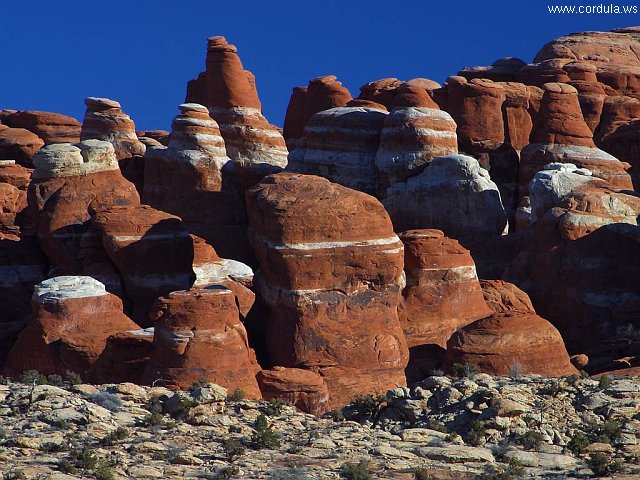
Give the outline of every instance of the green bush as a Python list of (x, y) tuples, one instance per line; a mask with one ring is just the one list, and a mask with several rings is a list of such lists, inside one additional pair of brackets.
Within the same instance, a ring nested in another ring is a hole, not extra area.
[(539, 432), (533, 430), (529, 430), (518, 438), (517, 441), (526, 450), (538, 450), (544, 442), (544, 436)]
[(586, 434), (575, 430), (567, 446), (571, 452), (577, 455), (582, 454), (590, 444), (590, 442)]
[(605, 390), (611, 387), (612, 383), (612, 379), (608, 376), (604, 375), (599, 378), (598, 384), (598, 388), (601, 390)]
[(613, 461), (610, 456), (602, 452), (597, 452), (590, 455), (586, 463), (596, 476), (600, 477), (609, 475), (613, 473), (620, 473), (623, 469), (623, 464), (619, 461)]
[(64, 377), (64, 381), (71, 386), (80, 384), (83, 382), (81, 377), (78, 373), (71, 371), (67, 370), (65, 373)]
[(283, 407), (287, 404), (285, 401), (279, 398), (270, 399), (264, 409), (264, 413), (269, 416), (279, 416), (282, 412)]
[(435, 477), (432, 476), (427, 469), (423, 467), (420, 467), (414, 470), (414, 480), (435, 480)]
[(268, 423), (267, 417), (264, 414), (260, 414), (256, 419), (254, 423), (254, 431), (251, 438), (253, 446), (258, 449), (272, 449), (274, 450), (280, 448), (281, 444), (277, 434)]
[(243, 400), (247, 397), (246, 396), (245, 392), (241, 389), (240, 388), (236, 388), (231, 394), (227, 396), (227, 401), (234, 402), (238, 402)]
[(483, 423), (479, 422), (480, 421), (476, 421), (472, 424), (471, 428), (467, 434), (467, 441), (475, 446), (479, 446), (484, 443), (484, 438), (486, 434), (486, 428)]
[(241, 456), (245, 453), (245, 448), (241, 441), (231, 438), (222, 440), (222, 446), (226, 456), (229, 461), (232, 462), (237, 458)]
[(427, 423), (427, 428), (433, 430), (437, 431), (441, 433), (448, 433), (448, 431), (444, 423), (434, 419), (429, 419)]
[(21, 470), (19, 469), (12, 469), (12, 470), (8, 472), (3, 475), (3, 480), (26, 480), (27, 478), (26, 474)]
[(130, 433), (128, 429), (124, 427), (119, 427), (110, 433), (100, 440), (100, 444), (103, 446), (112, 446), (125, 439), (129, 436)]
[(89, 400), (94, 403), (112, 412), (119, 412), (123, 404), (122, 399), (117, 395), (112, 393), (106, 392), (97, 392), (89, 395)]
[(463, 364), (459, 363), (455, 363), (452, 368), (452, 371), (454, 375), (460, 378), (473, 378), (478, 372), (478, 366), (468, 362)]
[(19, 379), (21, 383), (27, 384), (46, 385), (47, 383), (47, 377), (43, 374), (35, 370), (26, 370), (21, 373)]
[(373, 478), (369, 472), (368, 461), (362, 460), (357, 463), (347, 463), (342, 465), (340, 469), (340, 474), (341, 478), (348, 480), (372, 480)]
[(111, 469), (110, 465), (106, 462), (101, 461), (94, 470), (93, 474), (96, 480), (115, 480), (115, 477)]

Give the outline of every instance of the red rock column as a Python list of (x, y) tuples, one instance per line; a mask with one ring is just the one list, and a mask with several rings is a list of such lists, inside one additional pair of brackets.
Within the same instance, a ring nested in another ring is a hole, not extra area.
[(270, 176), (246, 194), (250, 221), (250, 239), (262, 267), (259, 288), (271, 311), (268, 327), (267, 341), (272, 363), (278, 366), (309, 369), (321, 375), (329, 387), (331, 407), (346, 404), (357, 394), (382, 393), (392, 387), (405, 384), (404, 370), (408, 359), (407, 346), (397, 317), (397, 307), (403, 282), (403, 248), (382, 205), (373, 197), (332, 183), (320, 177), (284, 173)]
[(143, 383), (150, 384), (159, 379), (168, 387), (185, 389), (190, 387), (195, 381), (204, 380), (218, 384), (230, 390), (242, 389), (249, 398), (262, 398), (255, 376), (260, 369), (248, 344), (247, 334), (240, 320), (233, 292), (223, 287), (213, 286), (205, 289), (173, 292), (157, 300), (153, 312), (155, 323), (154, 350), (143, 376)]

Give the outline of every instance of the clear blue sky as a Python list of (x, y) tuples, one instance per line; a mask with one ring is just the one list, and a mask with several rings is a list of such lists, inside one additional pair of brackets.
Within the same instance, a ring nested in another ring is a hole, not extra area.
[[(583, 30), (608, 30), (616, 27), (640, 24), (640, 15), (550, 15), (547, 10), (548, 3), (591, 4), (601, 0), (460, 0), (384, 1), (326, 0), (322, 1), (184, 0), (22, 1), (1, 2), (0, 21), (2, 36), (2, 71), (0, 83), (0, 108), (47, 110), (71, 115), (82, 120), (85, 96), (103, 96), (118, 100), (140, 129), (167, 128), (185, 96), (186, 82), (204, 69), (206, 37), (221, 34), (237, 46), (245, 67), (255, 73), (265, 115), (271, 122), (281, 126), (292, 86), (305, 85), (312, 77), (335, 73), (355, 96), (363, 83), (385, 77), (409, 78), (426, 77), (441, 82), (464, 66), (485, 65), (502, 56), (517, 56), (529, 62), (544, 43), (560, 35)], [(620, 4), (633, 4), (633, 0), (611, 0)]]

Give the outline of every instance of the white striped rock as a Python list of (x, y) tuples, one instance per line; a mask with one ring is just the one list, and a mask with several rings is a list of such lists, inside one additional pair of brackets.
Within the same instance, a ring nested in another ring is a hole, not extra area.
[(267, 347), (272, 363), (279, 366), (310, 369), (320, 374), (326, 381), (330, 392), (330, 407), (344, 404), (357, 394), (380, 393), (391, 387), (405, 384), (404, 370), (408, 359), (407, 347), (397, 315), (397, 307), (404, 282), (402, 243), (394, 233), (390, 220), (381, 204), (373, 197), (330, 182), (320, 177), (287, 173), (268, 176), (246, 194), (250, 221), (250, 239), (261, 266), (261, 274), (257, 281), (261, 294), (272, 311), (267, 326)]
[(434, 108), (414, 107), (395, 108), (385, 119), (375, 160), (377, 176), (377, 198), (384, 198), (387, 188), (395, 183), (405, 181), (410, 177), (417, 175), (424, 169), (433, 158), (458, 153), (457, 147), (456, 124), (448, 113)]
[(198, 381), (203, 380), (217, 384), (231, 391), (241, 389), (250, 399), (262, 398), (255, 377), (260, 368), (248, 343), (247, 333), (240, 319), (233, 292), (220, 285), (207, 288), (173, 292), (156, 300), (152, 314), (155, 321), (154, 349), (141, 381), (147, 384), (158, 383), (167, 387), (186, 389)]
[(122, 301), (117, 297), (107, 292), (104, 285), (91, 277), (75, 276), (63, 276), (48, 279), (35, 286), (32, 302), (32, 317), (26, 327), (20, 334), (9, 354), (4, 367), (5, 372), (14, 374), (26, 370), (36, 370), (42, 373), (63, 375), (68, 371), (73, 371), (83, 376), (103, 351), (108, 337), (114, 334), (138, 328), (136, 324), (124, 315)]
[(507, 217), (496, 185), (490, 178), (488, 172), (480, 167), (476, 159), (462, 155), (451, 155), (433, 159), (427, 168), (419, 175), (408, 179), (407, 182), (397, 183), (387, 190), (387, 197), (383, 202), (392, 219), (397, 231), (428, 228), (442, 230), (446, 236), (459, 240), (463, 245), (506, 234), (508, 226)]
[(89, 237), (96, 234), (89, 231), (88, 222), (93, 214), (116, 205), (136, 205), (141, 202), (134, 186), (123, 177), (119, 169), (113, 147), (109, 142), (96, 140), (88, 140), (75, 144), (52, 144), (41, 149), (34, 158), (35, 169), (28, 193), (29, 205), (35, 216), (38, 239), (57, 274), (83, 274), (87, 264), (103, 263), (100, 258), (99, 235), (95, 238), (92, 246)]
[(174, 119), (172, 131), (168, 145), (148, 148), (145, 158), (143, 201), (153, 207), (179, 216), (192, 233), (204, 238), (213, 245), (220, 255), (250, 262), (253, 257), (247, 238), (247, 218), (237, 185), (237, 168), (226, 154), (225, 145), (216, 121), (211, 118), (206, 107), (196, 104), (182, 104), (180, 108), (180, 114)]
[(251, 73), (244, 70), (235, 46), (228, 43), (224, 37), (217, 36), (208, 38), (207, 47), (206, 70), (188, 84), (186, 102), (202, 104), (209, 109), (211, 116), (218, 124), (226, 145), (227, 155), (238, 165), (241, 186), (245, 188), (256, 183), (262, 176), (280, 171), (287, 165), (287, 150), (283, 136), (279, 129), (268, 122), (261, 112), (261, 106), (255, 86), (255, 79)]
[(534, 175), (549, 163), (572, 163), (579, 167), (589, 169), (595, 176), (603, 179), (618, 188), (633, 189), (631, 178), (626, 171), (630, 165), (620, 161), (611, 155), (597, 148), (593, 140), (593, 134), (582, 115), (578, 98), (578, 91), (573, 86), (561, 83), (546, 83), (539, 112), (532, 137), (532, 143), (522, 150), (519, 177), (519, 197), (526, 195), (528, 183), (533, 179)]
[(83, 122), (80, 136), (81, 140), (96, 139), (110, 142), (114, 147), (117, 159), (121, 160), (135, 156), (143, 156), (145, 151), (145, 145), (137, 138), (134, 121), (121, 110), (120, 102), (104, 98), (88, 97), (84, 100), (87, 107)]
[(384, 121), (388, 114), (382, 110), (358, 107), (337, 107), (314, 114), (306, 124), (304, 136), (297, 149), (289, 155), (289, 170), (300, 173), (318, 175), (345, 186), (371, 194), (376, 194), (376, 157)]

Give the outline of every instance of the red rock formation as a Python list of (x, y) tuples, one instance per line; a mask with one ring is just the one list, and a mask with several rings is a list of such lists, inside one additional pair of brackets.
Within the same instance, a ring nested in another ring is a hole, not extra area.
[(140, 140), (144, 143), (144, 139), (152, 139), (156, 141), (160, 144), (166, 146), (168, 145), (169, 141), (170, 132), (163, 130), (147, 130), (145, 131), (140, 131), (136, 132), (136, 134)]
[(81, 131), (81, 140), (96, 139), (110, 142), (114, 147), (117, 160), (123, 160), (131, 157), (145, 155), (145, 146), (138, 139), (136, 134), (135, 125), (131, 118), (122, 111), (120, 104), (116, 101), (104, 98), (88, 97), (84, 100), (87, 107)]
[(295, 87), (290, 100), (284, 125), (284, 136), (290, 149), (296, 146), (303, 135), (305, 127), (309, 119), (316, 113), (336, 107), (344, 107), (352, 98), (350, 92), (332, 75), (315, 78), (310, 81), (308, 87)]
[(130, 205), (128, 206), (116, 206), (102, 210), (94, 215), (92, 224), (101, 232), (104, 249), (122, 277), (126, 293), (134, 302), (133, 318), (143, 326), (148, 325), (147, 316), (154, 299), (173, 291), (189, 289), (196, 278), (192, 268), (194, 256), (193, 240), (185, 226), (178, 217), (154, 209), (146, 205)]
[(287, 164), (287, 150), (281, 132), (264, 118), (260, 112), (261, 106), (257, 93), (253, 76), (244, 71), (235, 46), (228, 44), (224, 37), (209, 37), (207, 47), (206, 70), (188, 84), (186, 102), (204, 105), (209, 109), (211, 116), (218, 124), (226, 146), (227, 154), (240, 168), (240, 182), (243, 189), (254, 184), (265, 175), (282, 170)]
[(403, 278), (403, 248), (382, 205), (372, 197), (313, 176), (284, 173), (267, 177), (246, 195), (250, 221), (250, 239), (262, 268), (258, 283), (263, 297), (272, 312), (268, 323), (267, 342), (272, 363), (280, 366), (309, 369), (321, 374), (329, 387), (331, 407), (345, 404), (357, 394), (382, 392), (391, 387), (405, 384), (403, 371), (408, 359), (407, 347), (397, 316), (397, 310)]
[(530, 295), (538, 313), (548, 319), (560, 330), (571, 353), (585, 353), (612, 338), (618, 328), (632, 322), (638, 312), (640, 279), (637, 267), (637, 249), (640, 236), (640, 229), (637, 225), (640, 206), (640, 198), (614, 188), (606, 181), (554, 166), (555, 170), (539, 172), (531, 184), (531, 197), (535, 223), (529, 244), (520, 254), (505, 274), (505, 279), (516, 284)]
[(26, 370), (36, 370), (44, 374), (64, 374), (68, 371), (73, 371), (83, 376), (104, 350), (107, 338), (111, 335), (137, 328), (136, 324), (122, 313), (122, 303), (119, 298), (106, 292), (104, 285), (91, 277), (63, 276), (45, 280), (36, 286), (32, 302), (33, 316), (25, 329), (20, 334), (9, 354), (4, 367), (5, 373), (15, 375)]
[(395, 78), (386, 78), (367, 83), (360, 88), (360, 93), (358, 99), (372, 101), (383, 105), (389, 110), (392, 108), (397, 89), (405, 83)]
[(457, 153), (456, 125), (449, 114), (436, 108), (415, 107), (395, 108), (385, 119), (375, 160), (377, 188), (377, 198), (384, 198), (389, 187), (398, 182), (402, 182), (422, 172), (433, 158)]
[(376, 174), (375, 161), (386, 112), (375, 109), (356, 107), (338, 107), (315, 114), (310, 118), (305, 129), (305, 134), (297, 149), (289, 155), (289, 170), (306, 174), (318, 175), (345, 186), (371, 194), (376, 192)]
[(43, 140), (45, 145), (57, 143), (76, 143), (80, 141), (80, 136), (81, 124), (74, 118), (57, 113), (26, 110), (28, 111), (20, 111), (2, 117), (2, 123), (13, 128), (22, 128), (28, 130), (36, 135)]
[(246, 331), (240, 320), (233, 293), (224, 287), (210, 287), (205, 289), (173, 292), (157, 300), (152, 314), (155, 320), (154, 349), (143, 376), (143, 383), (150, 384), (159, 379), (166, 387), (188, 389), (195, 381), (204, 380), (218, 384), (230, 390), (238, 388), (244, 391), (248, 398), (262, 398), (255, 377), (260, 369), (248, 344)]
[(23, 227), (30, 229), (31, 225), (31, 218), (25, 210), (27, 206), (27, 189), (31, 176), (31, 170), (17, 164), (12, 160), (0, 160), (0, 235), (18, 235)]
[(505, 93), (501, 85), (486, 79), (474, 79), (470, 81), (463, 77), (454, 76), (447, 79), (446, 84), (448, 92), (448, 111), (456, 122), (457, 127), (458, 142), (462, 151), (473, 153), (494, 150), (501, 146), (505, 140), (505, 132), (502, 111), (502, 106), (505, 100)]
[(405, 262), (406, 286), (402, 293), (403, 298), (398, 308), (400, 321), (409, 347), (432, 344), (445, 347), (448, 339), (456, 329), (479, 319), (489, 316), (492, 312), (485, 302), (477, 276), (474, 262), (469, 252), (455, 240), (445, 237), (441, 230), (413, 230), (402, 233), (400, 237), (405, 246)]
[(480, 283), (485, 301), (495, 314), (506, 314), (509, 312), (516, 311), (536, 313), (528, 295), (516, 286), (510, 283), (499, 280), (480, 280)]
[(179, 216), (191, 232), (206, 239), (222, 257), (251, 262), (253, 258), (246, 235), (247, 221), (245, 210), (237, 185), (235, 164), (226, 156), (225, 145), (217, 124), (209, 115), (206, 107), (195, 104), (184, 104), (180, 106), (181, 113), (174, 119), (172, 133), (168, 147), (150, 148), (145, 155), (146, 160), (143, 201), (153, 207)]
[[(37, 234), (43, 249), (58, 274), (82, 274), (85, 261), (81, 253), (83, 242), (88, 242), (91, 234), (88, 230), (88, 222), (94, 214), (115, 205), (139, 205), (139, 197), (133, 185), (123, 178), (119, 170), (113, 147), (110, 143), (96, 140), (89, 140), (76, 144), (57, 144), (46, 146), (35, 155), (34, 162), (36, 167), (28, 193), (29, 204), (36, 216)], [(108, 284), (109, 291), (113, 291), (111, 283), (105, 279), (99, 278)]]
[(139, 329), (114, 334), (108, 337), (103, 351), (87, 373), (86, 380), (97, 384), (130, 382), (136, 384), (142, 384), (142, 375), (152, 354), (154, 334), (153, 328)]
[(14, 160), (20, 164), (28, 167), (32, 167), (32, 159), (35, 154), (44, 144), (43, 140), (33, 133), (23, 128), (11, 128), (4, 125), (0, 124), (0, 160)]
[(591, 170), (596, 177), (603, 178), (618, 188), (632, 188), (631, 180), (626, 170), (628, 166), (609, 154), (596, 148), (593, 139), (593, 134), (584, 120), (580, 108), (577, 91), (574, 87), (564, 84), (553, 83), (544, 85), (544, 93), (536, 126), (532, 138), (532, 143), (523, 150), (519, 178), (519, 193), (521, 198), (526, 193), (528, 184), (536, 173), (549, 163), (557, 162), (570, 163)]
[(396, 90), (396, 94), (391, 105), (391, 110), (398, 108), (413, 107), (435, 109), (439, 109), (439, 107), (435, 101), (430, 97), (425, 88), (405, 83)]
[(511, 57), (506, 57), (495, 61), (491, 66), (484, 66), (468, 67), (460, 71), (458, 75), (469, 80), (476, 78), (482, 78), (491, 80), (495, 82), (514, 82), (518, 73), (526, 64), (525, 62), (517, 58)]
[(305, 412), (315, 415), (321, 415), (328, 411), (329, 393), (326, 383), (320, 375), (308, 370), (292, 368), (276, 367), (270, 370), (261, 370), (256, 377), (264, 400), (280, 399)]
[(236, 296), (240, 313), (243, 319), (247, 316), (255, 301), (255, 295), (251, 289), (254, 275), (252, 269), (243, 263), (230, 259), (224, 259), (219, 257), (213, 247), (205, 242), (204, 239), (192, 235), (194, 255), (193, 264), (193, 269), (195, 276), (194, 287), (204, 288), (211, 285), (221, 285), (231, 290)]
[(470, 363), (478, 367), (479, 371), (495, 375), (508, 375), (513, 366), (517, 366), (523, 374), (537, 374), (545, 376), (561, 376), (578, 373), (569, 358), (560, 333), (551, 323), (533, 313), (516, 311), (490, 317), (470, 324), (457, 331), (448, 341), (444, 367), (449, 372), (455, 363), (461, 364)]
[(296, 148), (304, 133), (304, 128), (308, 119), (305, 116), (305, 104), (308, 87), (294, 87), (288, 104), (283, 127), (283, 136), (290, 151)]

